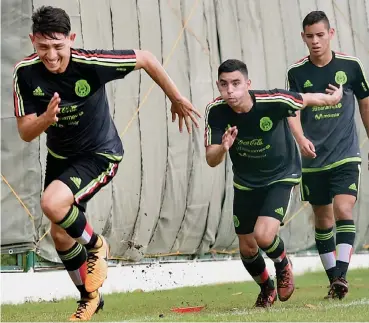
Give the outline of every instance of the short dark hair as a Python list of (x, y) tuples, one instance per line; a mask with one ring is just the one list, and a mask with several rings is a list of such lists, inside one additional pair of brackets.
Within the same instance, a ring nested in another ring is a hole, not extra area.
[(324, 11), (312, 11), (305, 17), (302, 24), (303, 29), (304, 31), (306, 26), (310, 26), (317, 23), (322, 22), (324, 22), (329, 30), (330, 28), (330, 23), (328, 18)]
[(219, 76), (223, 73), (228, 73), (236, 71), (240, 71), (245, 77), (247, 80), (248, 76), (248, 71), (247, 67), (245, 63), (239, 60), (235, 59), (228, 59), (221, 64), (218, 69), (218, 78), (219, 80)]
[(33, 23), (32, 26), (32, 30), (33, 34), (39, 33), (52, 39), (56, 39), (55, 33), (60, 33), (68, 36), (71, 30), (71, 26), (70, 19), (67, 13), (63, 9), (49, 6), (42, 6), (33, 13), (32, 18)]

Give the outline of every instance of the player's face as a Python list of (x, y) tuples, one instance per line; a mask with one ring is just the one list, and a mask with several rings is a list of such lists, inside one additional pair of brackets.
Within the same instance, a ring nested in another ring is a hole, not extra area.
[(320, 57), (327, 53), (330, 49), (330, 42), (334, 35), (334, 29), (332, 28), (328, 29), (328, 27), (325, 22), (320, 22), (309, 26), (305, 26), (304, 32), (301, 33), (302, 37), (308, 48), (311, 56), (316, 57)]
[(247, 94), (250, 87), (251, 81), (244, 76), (240, 71), (233, 71), (235, 72), (224, 73), (220, 74), (219, 78), (217, 82), (218, 89), (220, 93), (222, 98), (227, 102), (229, 106), (234, 107), (242, 106)]
[(49, 71), (53, 73), (61, 73), (65, 71), (68, 65), (70, 58), (70, 50), (72, 45), (75, 38), (75, 34), (70, 34), (69, 36), (59, 33), (54, 33), (55, 39), (50, 38), (39, 33), (34, 34), (36, 35), (30, 35), (31, 40), (34, 47), (41, 60)]

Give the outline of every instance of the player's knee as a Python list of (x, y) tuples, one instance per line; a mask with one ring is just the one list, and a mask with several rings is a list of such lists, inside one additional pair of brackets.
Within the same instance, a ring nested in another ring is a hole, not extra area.
[(258, 229), (254, 231), (254, 233), (255, 239), (259, 247), (266, 248), (271, 245), (274, 240), (275, 236), (275, 232), (270, 232), (272, 231), (265, 229), (267, 228), (258, 228)]
[(335, 206), (335, 211), (337, 220), (351, 220), (353, 217), (353, 205), (350, 203), (341, 203)]
[(43, 194), (41, 198), (41, 208), (43, 212), (51, 221), (55, 223), (61, 221), (66, 215), (74, 201), (74, 198), (72, 193), (68, 187), (65, 184), (58, 181), (54, 181), (47, 187)]
[(254, 238), (250, 235), (248, 238), (239, 236), (239, 247), (241, 255), (242, 255), (245, 257), (250, 257), (254, 256), (257, 252), (258, 250), (258, 246)]
[(240, 244), (240, 252), (242, 256), (247, 257), (251, 257), (255, 255), (258, 251), (258, 247), (255, 245), (256, 246), (243, 245), (241, 246)]
[(53, 202), (52, 197), (48, 190), (45, 190), (41, 197), (41, 202), (40, 202), (43, 213), (49, 218), (51, 217), (55, 210), (55, 205)]

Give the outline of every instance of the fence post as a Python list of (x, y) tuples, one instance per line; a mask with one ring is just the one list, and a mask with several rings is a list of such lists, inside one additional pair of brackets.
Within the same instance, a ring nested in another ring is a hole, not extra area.
[(32, 251), (30, 251), (26, 253), (26, 260), (24, 264), (24, 271), (27, 272), (34, 268), (35, 260), (35, 253)]

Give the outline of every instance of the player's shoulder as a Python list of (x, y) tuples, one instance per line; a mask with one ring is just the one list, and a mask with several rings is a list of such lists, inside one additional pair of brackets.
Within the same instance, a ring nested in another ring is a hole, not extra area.
[(335, 57), (337, 60), (339, 62), (350, 65), (358, 65), (362, 66), (362, 64), (359, 58), (355, 56), (340, 52), (335, 51), (334, 53)]
[(21, 60), (16, 63), (13, 70), (14, 72), (14, 76), (16, 75), (20, 75), (24, 76), (25, 75), (30, 74), (29, 71), (32, 71), (34, 66), (39, 63), (41, 63), (41, 61), (37, 53), (33, 53), (25, 57)]
[(219, 96), (219, 97), (216, 98), (209, 102), (206, 107), (206, 110), (209, 110), (213, 108), (218, 106), (218, 107), (222, 106), (227, 105), (226, 101), (222, 99), (223, 98)]
[(288, 72), (292, 72), (297, 71), (303, 67), (308, 65), (305, 64), (309, 63), (309, 56), (304, 56), (304, 57), (295, 62), (288, 66), (287, 71)]

